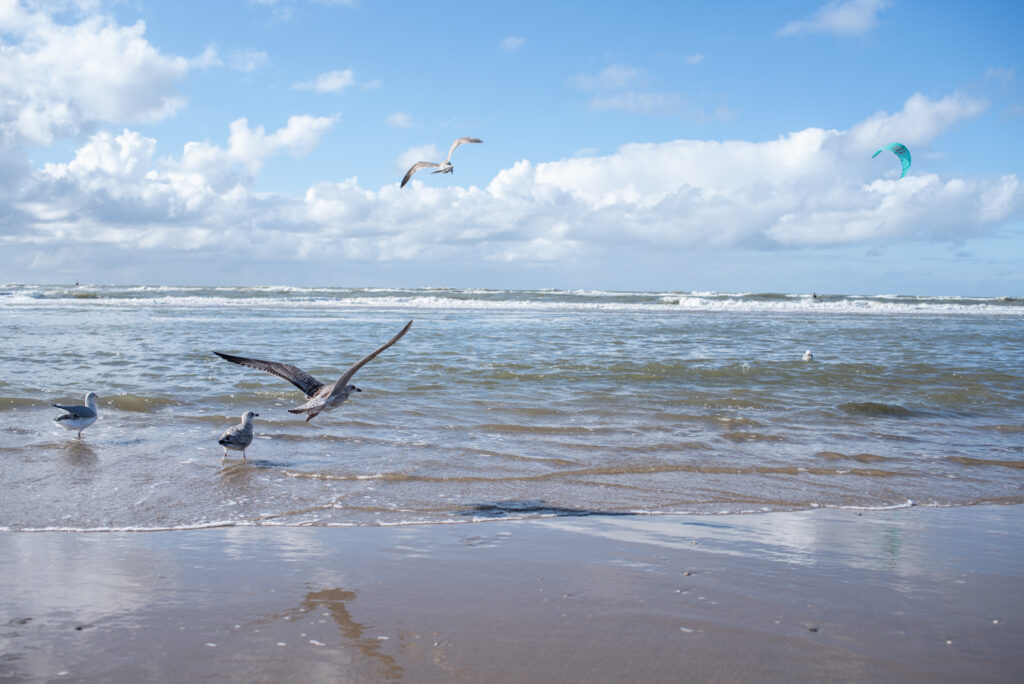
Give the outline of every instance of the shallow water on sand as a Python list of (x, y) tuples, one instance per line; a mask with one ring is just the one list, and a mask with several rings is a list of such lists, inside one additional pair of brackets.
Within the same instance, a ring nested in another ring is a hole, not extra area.
[[(150, 529), (232, 524), (408, 524), (541, 515), (713, 513), (830, 507), (882, 507), (1024, 501), (1024, 301), (1008, 299), (588, 292), (259, 288), (139, 288), (0, 285), (0, 526), (12, 529)], [(411, 332), (359, 372), (354, 382), (364, 390), (340, 408), (306, 423), (286, 410), (302, 403), (301, 393), (280, 378), (224, 362), (211, 349), (295, 364), (327, 383), (413, 319)], [(79, 403), (88, 389), (99, 394), (100, 420), (77, 439), (53, 423), (49, 402)], [(223, 461), (216, 440), (246, 409), (260, 413), (248, 458)], [(800, 360), (809, 347), (816, 360)]]

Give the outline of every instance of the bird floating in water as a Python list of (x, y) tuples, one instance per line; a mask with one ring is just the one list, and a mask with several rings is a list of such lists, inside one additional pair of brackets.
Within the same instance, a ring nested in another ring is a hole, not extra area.
[(246, 458), (245, 451), (248, 446), (252, 443), (254, 434), (252, 419), (260, 415), (252, 411), (246, 411), (241, 417), (240, 424), (230, 427), (223, 433), (218, 442), (224, 449), (222, 459), (226, 459), (228, 449), (237, 451), (241, 450), (244, 458)]
[(230, 362), (267, 372), (290, 382), (304, 393), (307, 400), (304, 404), (288, 411), (295, 414), (305, 414), (307, 422), (322, 412), (333, 410), (343, 403), (352, 392), (361, 392), (360, 388), (348, 383), (359, 369), (397, 341), (409, 330), (413, 322), (410, 320), (402, 330), (387, 342), (355, 363), (333, 384), (326, 385), (295, 366), (277, 362), (236, 356), (215, 351), (213, 353)]
[(471, 137), (463, 137), (454, 141), (445, 160), (439, 163), (424, 161), (420, 161), (414, 164), (408, 171), (402, 181), (400, 187), (404, 187), (409, 181), (417, 170), (424, 167), (437, 167), (433, 174), (443, 173), (453, 174), (453, 166), (450, 162), (451, 157), (456, 148), (465, 143), (482, 143), (482, 140)]
[(803, 361), (812, 361), (814, 360), (814, 356), (810, 350), (806, 350), (803, 355), (802, 358)]
[(63, 405), (52, 403), (52, 406), (65, 412), (53, 419), (54, 422), (68, 430), (78, 430), (78, 439), (81, 439), (81, 432), (95, 422), (98, 416), (96, 401), (97, 397), (96, 393), (91, 391), (85, 394), (84, 405)]

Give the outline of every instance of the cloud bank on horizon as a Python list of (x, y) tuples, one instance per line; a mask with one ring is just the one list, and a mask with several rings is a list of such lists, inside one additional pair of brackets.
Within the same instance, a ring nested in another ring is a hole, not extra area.
[[(898, 163), (870, 156), (880, 145), (897, 139), (918, 155), (946, 132), (987, 112), (989, 101), (956, 89), (936, 97), (910, 92), (898, 111), (873, 111), (844, 130), (807, 127), (764, 140), (688, 139), (628, 142), (611, 152), (546, 160), (512, 159), (481, 187), (417, 178), (403, 190), (394, 182), (367, 188), (356, 178), (315, 182), (300, 195), (255, 188), (263, 166), (276, 156), (307, 156), (345, 119), (297, 112), (275, 131), (245, 117), (225, 122), (221, 141), (191, 140), (176, 154), (156, 156), (158, 142), (137, 127), (172, 118), (190, 104), (178, 90), (191, 73), (225, 64), (213, 46), (192, 57), (165, 54), (146, 39), (146, 24), (121, 25), (103, 13), (61, 22), (47, 5), (0, 1), (0, 210), (0, 237), (9, 267), (47, 277), (67, 272), (77, 261), (156, 252), (187, 263), (192, 256), (219, 250), (272, 263), (360, 260), (436, 262), (566, 263), (581, 259), (606, 260), (625, 250), (653, 253), (691, 248), (781, 250), (904, 242), (957, 242), (998, 232), (1024, 215), (1024, 193), (1017, 173), (939, 175), (920, 162), (909, 176), (898, 180)], [(632, 87), (644, 78), (643, 70), (612, 64), (592, 76), (568, 75), (568, 87), (594, 94), (589, 109), (657, 110), (667, 103), (640, 99)], [(791, 41), (809, 33), (857, 34), (871, 30), (887, 3), (880, 0), (832, 2), (807, 18), (785, 24), (777, 35)], [(326, 94), (344, 90), (355, 83), (351, 67), (294, 82), (291, 87)], [(66, 160), (33, 165), (30, 150), (62, 140), (81, 141)], [(436, 144), (407, 149), (395, 159), (396, 171), (417, 160), (439, 156)], [(393, 129), (413, 127), (411, 115), (392, 111), (385, 125)], [(526, 50), (524, 38), (508, 36), (498, 42), (505, 54)], [(267, 59), (264, 51), (249, 51), (241, 62), (249, 72)], [(473, 150), (460, 150), (455, 167), (473, 165)], [(686, 59), (690, 70), (705, 60)]]

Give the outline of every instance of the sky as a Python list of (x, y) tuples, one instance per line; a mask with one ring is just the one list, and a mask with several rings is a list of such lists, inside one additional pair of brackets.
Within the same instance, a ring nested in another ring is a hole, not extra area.
[[(55, 283), (640, 290), (1024, 296), (1024, 94), (1021, 86), (1023, 3), (868, 0), (745, 2), (426, 2), (410, 0), (0, 0), (0, 282)], [(465, 135), (484, 140), (455, 151), (451, 176), (419, 171), (404, 189), (398, 185), (412, 162), (443, 160), (453, 140)], [(891, 141), (906, 144), (914, 158), (905, 178), (893, 153), (873, 153)]]

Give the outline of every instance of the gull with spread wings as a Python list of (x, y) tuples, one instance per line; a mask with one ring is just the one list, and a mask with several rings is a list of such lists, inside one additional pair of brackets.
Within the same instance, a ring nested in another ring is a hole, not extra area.
[(482, 140), (471, 137), (463, 137), (454, 141), (445, 160), (439, 163), (424, 161), (420, 161), (414, 164), (408, 171), (402, 181), (400, 187), (404, 187), (409, 181), (417, 170), (424, 167), (437, 167), (433, 174), (443, 173), (453, 174), (453, 166), (450, 162), (451, 157), (456, 148), (465, 143), (482, 143)]
[(287, 410), (291, 413), (305, 414), (307, 422), (322, 412), (333, 410), (343, 403), (352, 392), (362, 392), (359, 388), (349, 383), (357, 371), (383, 351), (397, 342), (410, 328), (413, 321), (409, 321), (402, 330), (387, 342), (355, 363), (333, 384), (324, 384), (295, 366), (283, 363), (236, 356), (214, 351), (213, 353), (230, 362), (267, 372), (290, 382), (303, 392), (307, 400), (303, 405)]

